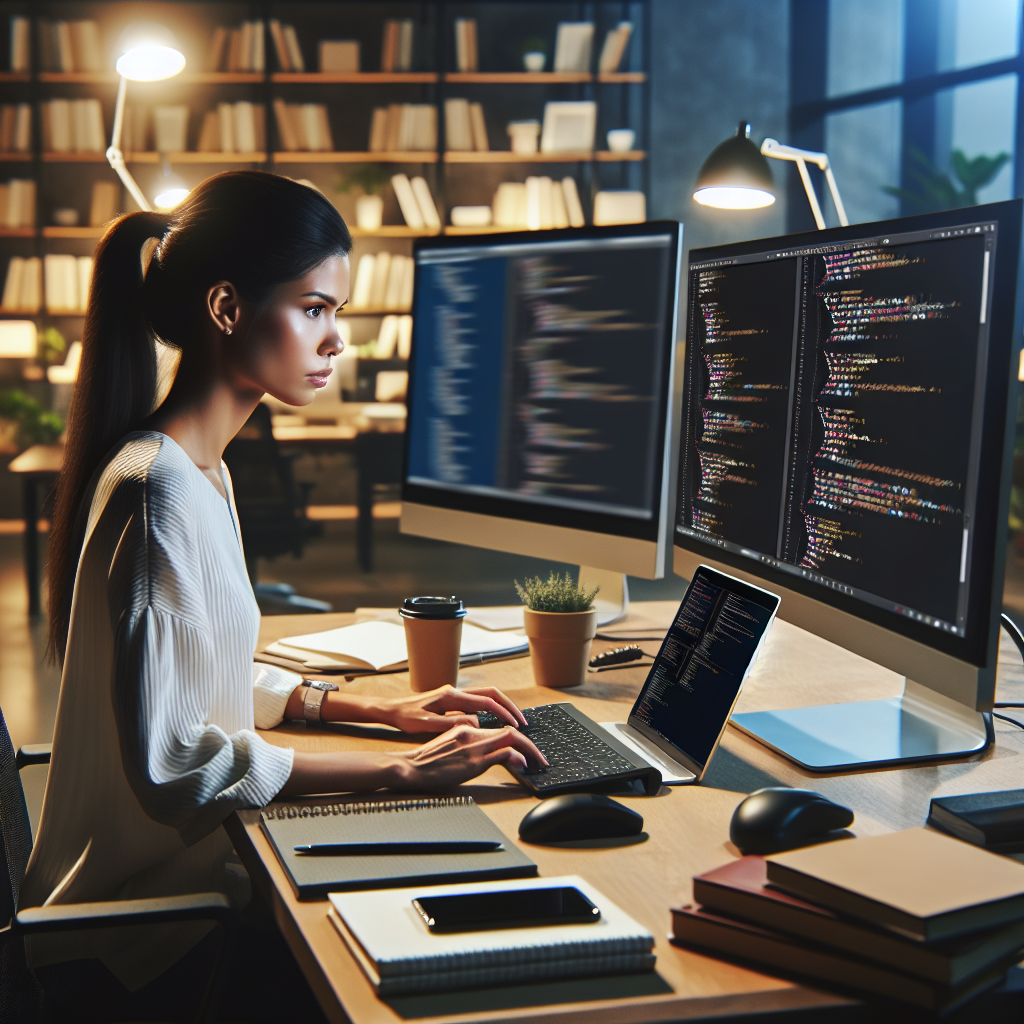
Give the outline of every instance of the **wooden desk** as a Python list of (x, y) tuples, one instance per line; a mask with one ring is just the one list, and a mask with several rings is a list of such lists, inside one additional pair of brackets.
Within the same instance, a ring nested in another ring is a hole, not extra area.
[[(235, 846), (256, 884), (272, 904), (276, 918), (330, 1020), (368, 1024), (397, 1024), (401, 1021), (524, 1021), (572, 1024), (679, 1020), (791, 1008), (844, 1006), (846, 1000), (670, 945), (670, 906), (691, 897), (691, 877), (739, 855), (727, 839), (730, 816), (744, 794), (770, 784), (809, 786), (855, 808), (855, 833), (869, 835), (923, 824), (932, 794), (1014, 788), (1024, 776), (1024, 732), (996, 722), (997, 743), (980, 761), (834, 777), (810, 776), (730, 727), (702, 785), (664, 789), (656, 798), (621, 798), (645, 816), (646, 843), (606, 848), (555, 849), (521, 844), (545, 876), (580, 874), (649, 928), (656, 937), (657, 974), (379, 1000), (326, 917), (327, 902), (298, 902), (257, 823), (258, 811), (239, 812), (226, 823)], [(899, 677), (779, 620), (740, 699), (741, 711), (885, 697), (902, 692)], [(625, 718), (645, 677), (645, 668), (629, 668), (593, 675), (577, 690), (557, 691), (534, 687), (528, 658), (471, 668), (462, 674), (466, 683), (502, 686), (522, 707), (568, 699), (598, 722)], [(510, 839), (516, 840), (519, 820), (537, 802), (497, 767), (460, 790), (473, 796)], [(394, 749), (400, 745), (375, 731), (354, 727), (306, 732), (302, 727), (283, 727), (263, 734), (270, 742), (309, 751)], [(286, 636), (344, 625), (355, 617), (335, 614), (264, 618), (260, 645)], [(1024, 677), (1016, 651), (1005, 637), (1006, 670), (999, 699), (1024, 698)], [(409, 691), (406, 674), (363, 678), (346, 686), (356, 692), (392, 695)], [(633, 605), (634, 612), (666, 621), (677, 606), (669, 601)]]
[(24, 532), (23, 536), (24, 562), (30, 619), (38, 617), (41, 613), (40, 576), (38, 552), (39, 484), (53, 484), (59, 474), (63, 463), (64, 449), (62, 444), (45, 445), (39, 444), (30, 447), (12, 461), (8, 467), (9, 471), (22, 476)]

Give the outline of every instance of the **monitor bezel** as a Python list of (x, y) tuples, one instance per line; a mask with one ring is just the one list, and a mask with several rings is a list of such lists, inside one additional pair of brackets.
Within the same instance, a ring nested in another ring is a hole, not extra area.
[[(997, 223), (988, 359), (981, 441), (980, 481), (997, 481), (997, 486), (979, 486), (966, 633), (963, 638), (830, 589), (681, 533), (677, 529), (684, 484), (682, 472), (684, 453), (681, 439), (677, 439), (677, 489), (672, 531), (673, 546), (701, 559), (720, 564), (879, 627), (978, 668), (994, 667), (1005, 559), (996, 556), (1005, 548), (1015, 406), (1013, 401), (1017, 388), (1014, 357), (1019, 355), (1022, 326), (1020, 302), (1021, 243), (1024, 199), (843, 227), (690, 250), (686, 276), (686, 338), (691, 338), (693, 310), (689, 306), (692, 265), (698, 263), (760, 252), (948, 227), (988, 220)], [(683, 434), (691, 363), (688, 345), (683, 368)]]
[(406, 503), (494, 517), (657, 543), (664, 535), (666, 514), (671, 515), (670, 477), (675, 461), (665, 449), (672, 444), (671, 423), (674, 357), (678, 331), (683, 225), (676, 221), (651, 221), (637, 224), (531, 231), (517, 231), (471, 235), (437, 236), (415, 239), (413, 250), (415, 264), (414, 295), (418, 290), (421, 267), (416, 258), (422, 250), (510, 244), (536, 243), (671, 234), (665, 316), (669, 334), (662, 355), (662, 382), (657, 420), (658, 439), (649, 508), (653, 509), (651, 519), (486, 496), (408, 482), (412, 414), (415, 398), (417, 338), (417, 319), (414, 315), (407, 398), (407, 431), (403, 455), (401, 500)]

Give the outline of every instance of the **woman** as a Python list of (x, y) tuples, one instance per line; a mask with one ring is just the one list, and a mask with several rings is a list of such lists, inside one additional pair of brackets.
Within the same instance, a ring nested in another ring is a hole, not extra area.
[[(334, 317), (348, 299), (350, 234), (336, 211), (319, 192), (285, 178), (253, 171), (214, 176), (196, 188), (171, 216), (136, 213), (114, 222), (97, 248), (79, 380), (69, 417), (66, 454), (54, 516), (49, 572), (52, 647), (64, 664), (50, 772), (38, 836), (21, 891), (21, 907), (219, 890), (243, 907), (249, 883), (220, 824), (235, 808), (261, 806), (280, 794), (396, 789), (420, 792), (456, 785), (499, 763), (522, 765), (541, 754), (514, 726), (525, 723), (511, 701), (498, 691), (443, 691), (381, 702), (331, 691), (321, 707), (324, 719), (387, 723), (408, 731), (444, 733), (421, 748), (391, 754), (305, 754), (268, 744), (253, 731), (301, 716), (305, 690), (296, 674), (252, 662), (260, 619), (246, 574), (223, 451), (266, 392), (291, 405), (308, 405), (331, 372), (330, 359), (342, 349)], [(46, 989), (82, 1010), (91, 997), (108, 1014), (118, 999), (138, 1017), (148, 1003), (187, 988), (207, 925), (35, 938), (27, 952)], [(157, 409), (157, 338), (182, 353), (171, 391)], [(479, 731), (473, 712), (497, 713), (508, 729)]]

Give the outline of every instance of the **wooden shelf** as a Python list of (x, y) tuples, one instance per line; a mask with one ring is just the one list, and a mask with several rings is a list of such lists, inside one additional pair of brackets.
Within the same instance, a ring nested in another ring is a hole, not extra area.
[(30, 238), (35, 237), (37, 230), (35, 227), (19, 227), (15, 228), (7, 227), (0, 227), (0, 237), (11, 237)]
[(46, 163), (107, 163), (105, 153), (101, 152), (51, 152), (47, 151), (42, 153), (42, 160)]
[(0, 153), (0, 162), (30, 162), (32, 158), (32, 153), (16, 152), (8, 152), (4, 153)]
[(344, 152), (340, 151), (328, 152), (289, 152), (281, 151), (273, 153), (272, 159), (275, 164), (298, 163), (434, 163), (438, 162), (438, 154), (434, 151), (398, 152), (370, 152), (366, 151)]
[(405, 238), (428, 237), (436, 236), (439, 232), (431, 229), (420, 229), (412, 228), (406, 225), (385, 225), (377, 229), (364, 229), (350, 225), (349, 230), (353, 238), (359, 237), (370, 238), (374, 237), (385, 238)]
[(276, 72), (271, 75), (271, 82), (285, 84), (422, 84), (436, 83), (440, 78), (436, 72), (306, 72)]
[(588, 162), (594, 156), (590, 151), (524, 154), (507, 151), (446, 151), (444, 155), (444, 163), (545, 163)]
[(40, 72), (38, 77), (40, 82), (44, 83), (85, 84), (117, 84), (119, 77), (116, 72)]
[(43, 238), (86, 239), (95, 239), (101, 237), (107, 228), (103, 226), (45, 226), (42, 230)]
[(538, 85), (590, 83), (594, 78), (589, 72), (523, 72), (449, 72), (444, 75), (445, 82), (467, 84), (527, 84)]
[(491, 225), (482, 226), (446, 226), (443, 234), (451, 236), (482, 235), (523, 231), (528, 229), (524, 226), (518, 226), (496, 225)]
[(27, 72), (20, 72), (2, 71), (0, 74), (0, 83), (7, 83), (30, 82), (32, 76)]
[[(165, 79), (155, 83), (133, 82), (132, 89), (152, 84), (163, 86), (169, 81), (191, 85), (204, 84), (261, 84), (265, 77), (263, 73), (253, 72), (187, 72), (170, 79)], [(120, 76), (115, 72), (40, 72), (39, 81), (43, 83), (58, 84), (117, 84)], [(28, 80), (27, 74), (23, 80)]]
[(626, 84), (635, 83), (644, 83), (647, 79), (647, 75), (643, 72), (603, 72), (596, 75), (596, 79), (599, 83), (606, 84), (622, 83)]
[(606, 150), (597, 150), (594, 155), (595, 159), (600, 162), (644, 161), (647, 157), (646, 151), (636, 150), (622, 152)]
[(216, 163), (266, 163), (267, 154), (261, 151), (244, 153), (206, 152), (185, 151), (176, 153), (161, 154), (156, 152), (137, 152), (124, 154), (127, 163), (137, 163), (160, 164), (165, 154), (170, 163), (189, 164)]

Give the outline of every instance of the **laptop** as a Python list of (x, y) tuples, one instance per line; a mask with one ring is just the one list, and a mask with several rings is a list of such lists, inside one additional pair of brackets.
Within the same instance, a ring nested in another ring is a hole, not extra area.
[[(699, 782), (714, 755), (748, 672), (760, 652), (780, 602), (779, 596), (703, 565), (697, 569), (626, 722), (596, 723), (568, 702), (523, 709), (528, 725), (524, 730), (550, 762), (548, 769), (507, 768), (521, 783), (541, 797), (583, 790), (609, 790), (640, 787), (651, 796), (663, 785), (679, 785)], [(496, 727), (503, 723), (482, 714), (481, 726)]]

